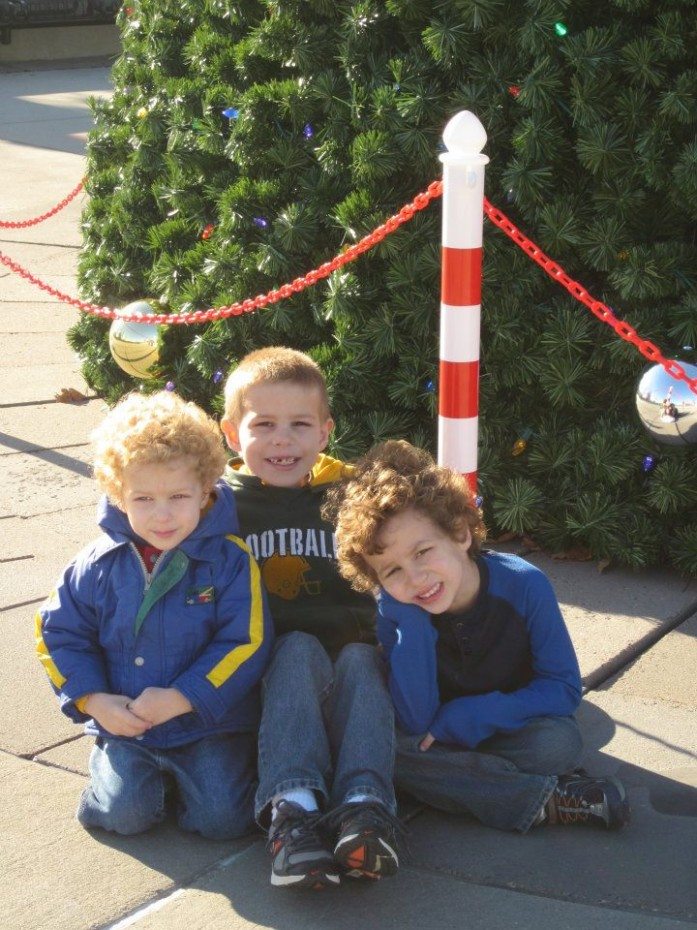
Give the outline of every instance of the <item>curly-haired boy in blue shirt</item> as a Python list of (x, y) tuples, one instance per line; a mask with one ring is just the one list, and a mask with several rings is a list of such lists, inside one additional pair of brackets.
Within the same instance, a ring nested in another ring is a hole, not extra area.
[(515, 556), (480, 551), (485, 529), (465, 479), (435, 463), (429, 454), (400, 441), (390, 441), (377, 446), (359, 462), (351, 479), (331, 493), (326, 512), (336, 519), (340, 571), (357, 589), (377, 592), (379, 604), (378, 635), (389, 670), (389, 683), (399, 726), (395, 776), (397, 785), (428, 804), (446, 811), (471, 813), (485, 825), (524, 832), (545, 821), (557, 823), (595, 822), (609, 828), (622, 826), (630, 816), (623, 786), (616, 778), (592, 778), (576, 768), (583, 745), (574, 713), (581, 700), (581, 680), (576, 656), (550, 582), (538, 568)]

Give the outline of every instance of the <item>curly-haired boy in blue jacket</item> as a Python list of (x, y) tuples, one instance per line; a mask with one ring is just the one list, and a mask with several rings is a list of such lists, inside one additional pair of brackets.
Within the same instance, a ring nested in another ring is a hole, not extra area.
[(256, 736), (260, 715), (258, 685), (268, 659), (273, 636), (257, 566), (245, 543), (234, 535), (238, 527), (233, 495), (219, 479), (226, 463), (218, 426), (199, 408), (165, 391), (151, 396), (130, 395), (117, 405), (95, 432), (94, 476), (106, 495), (100, 506), (99, 524), (104, 534), (75, 557), (36, 617), (37, 651), (66, 715), (97, 737), (90, 759), (90, 783), (83, 793), (77, 815), (81, 824), (133, 835), (165, 818), (167, 785), (174, 784), (179, 826), (211, 838), (229, 840), (253, 828)]
[(356, 588), (377, 592), (379, 604), (378, 635), (389, 670), (389, 682), (399, 726), (395, 776), (397, 785), (428, 804), (446, 811), (471, 813), (487, 826), (524, 832), (542, 822), (567, 823), (595, 822), (609, 828), (622, 826), (630, 816), (623, 785), (615, 778), (592, 778), (577, 769), (583, 745), (574, 713), (581, 700), (581, 682), (577, 660), (552, 587), (540, 569), (515, 556), (481, 551), (484, 526), (464, 478), (434, 463), (430, 455), (400, 440), (377, 445), (358, 465), (350, 481), (333, 491), (326, 512), (336, 519), (340, 571)]

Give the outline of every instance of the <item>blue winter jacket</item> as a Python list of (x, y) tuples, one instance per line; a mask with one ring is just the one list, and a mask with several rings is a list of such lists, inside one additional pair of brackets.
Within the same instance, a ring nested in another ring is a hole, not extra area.
[(174, 687), (187, 697), (195, 710), (150, 729), (139, 739), (143, 745), (162, 748), (182, 745), (216, 733), (257, 730), (259, 718), (259, 682), (270, 654), (273, 634), (258, 567), (245, 543), (234, 535), (238, 528), (233, 494), (225, 484), (217, 484), (214, 503), (193, 532), (176, 549), (162, 554), (152, 575), (148, 577), (125, 514), (104, 499), (100, 505), (99, 524), (105, 534), (80, 552), (65, 570), (58, 585), (36, 615), (37, 650), (65, 714), (76, 722), (85, 722), (86, 733), (104, 734), (98, 724), (80, 711), (75, 701), (96, 691), (137, 697), (147, 686)]
[(532, 719), (543, 716), (570, 716), (580, 704), (582, 692), (578, 662), (552, 586), (542, 571), (519, 557), (489, 552), (479, 556), (481, 587), (472, 614), (484, 626), (488, 617), (505, 618), (511, 629), (523, 627), (522, 641), (527, 640), (521, 653), (530, 665), (529, 681), (514, 690), (506, 691), (482, 688), (482, 693), (468, 694), (441, 702), (438, 677), (437, 632), (428, 613), (418, 606), (399, 602), (383, 591), (379, 596), (378, 636), (389, 665), (389, 683), (399, 725), (409, 734), (431, 733), (437, 740), (472, 748), (497, 732), (512, 732), (522, 728)]

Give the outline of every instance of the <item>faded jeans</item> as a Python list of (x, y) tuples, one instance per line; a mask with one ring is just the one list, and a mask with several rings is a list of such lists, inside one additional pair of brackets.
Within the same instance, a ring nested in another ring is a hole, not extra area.
[(197, 832), (208, 838), (226, 840), (241, 836), (254, 828), (253, 801), (255, 786), (255, 742), (253, 734), (217, 734), (180, 747), (159, 749), (144, 746), (134, 740), (97, 738), (90, 759), (91, 784), (83, 791), (77, 813), (78, 821), (87, 828), (97, 827), (123, 834), (140, 834), (166, 817), (165, 792), (168, 780), (176, 786), (177, 819), (180, 827), (188, 832)]
[(532, 825), (537, 815), (556, 787), (557, 776), (573, 770), (579, 763), (582, 752), (582, 739), (578, 725), (574, 717), (541, 717), (532, 721), (525, 727), (512, 733), (499, 733), (482, 742), (475, 750), (437, 742), (424, 752), (417, 747), (423, 736), (411, 736), (398, 732), (395, 778), (397, 786), (421, 801), (441, 810), (454, 813), (469, 813), (488, 826), (525, 833)]
[(393, 706), (386, 684), (384, 667), (376, 647), (359, 643), (347, 644), (333, 663), (317, 638), (296, 630), (279, 638), (263, 683), (263, 710), (259, 738), (259, 783), (255, 811), (258, 822), (266, 822), (270, 803), (274, 796), (292, 789), (305, 788), (318, 794), (328, 810), (357, 795), (366, 795), (382, 802), (393, 814), (396, 809), (393, 785), (394, 750), (395, 746)]

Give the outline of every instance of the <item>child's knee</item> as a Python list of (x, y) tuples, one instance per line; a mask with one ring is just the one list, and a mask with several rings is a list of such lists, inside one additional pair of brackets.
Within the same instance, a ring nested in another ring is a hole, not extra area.
[(87, 787), (82, 795), (76, 815), (82, 826), (89, 828), (97, 827), (123, 835), (135, 835), (146, 831), (163, 820), (165, 815), (164, 804), (145, 803), (143, 799), (139, 801), (131, 795), (113, 795), (105, 802), (98, 802), (91, 787)]
[(375, 647), (364, 643), (352, 643), (344, 647), (336, 660), (334, 668), (335, 686), (340, 687), (348, 683), (353, 687), (370, 688), (377, 688), (382, 691), (386, 686), (386, 679), (383, 664)]
[(265, 702), (270, 689), (275, 694), (280, 690), (286, 694), (291, 687), (300, 685), (297, 695), (305, 688), (321, 691), (328, 687), (332, 679), (332, 666), (330, 658), (316, 637), (300, 631), (295, 631), (285, 635), (278, 641), (268, 669), (263, 679)]
[(278, 641), (272, 661), (277, 661), (281, 658), (296, 662), (306, 662), (314, 658), (327, 659), (326, 652), (317, 638), (310, 634), (300, 631), (293, 631), (282, 636)]
[(572, 770), (580, 764), (584, 749), (584, 745), (582, 735), (579, 726), (574, 718), (563, 718), (567, 723), (558, 733), (559, 744), (558, 749), (559, 757), (559, 763), (564, 765), (558, 769), (558, 773), (561, 774)]
[(370, 674), (381, 669), (381, 665), (376, 647), (365, 643), (351, 643), (344, 646), (335, 662), (336, 672), (349, 671)]
[(538, 737), (536, 747), (539, 758), (537, 763), (543, 767), (545, 772), (552, 774), (561, 774), (571, 771), (580, 763), (583, 752), (583, 741), (579, 726), (574, 717), (552, 717), (541, 719), (538, 723)]

